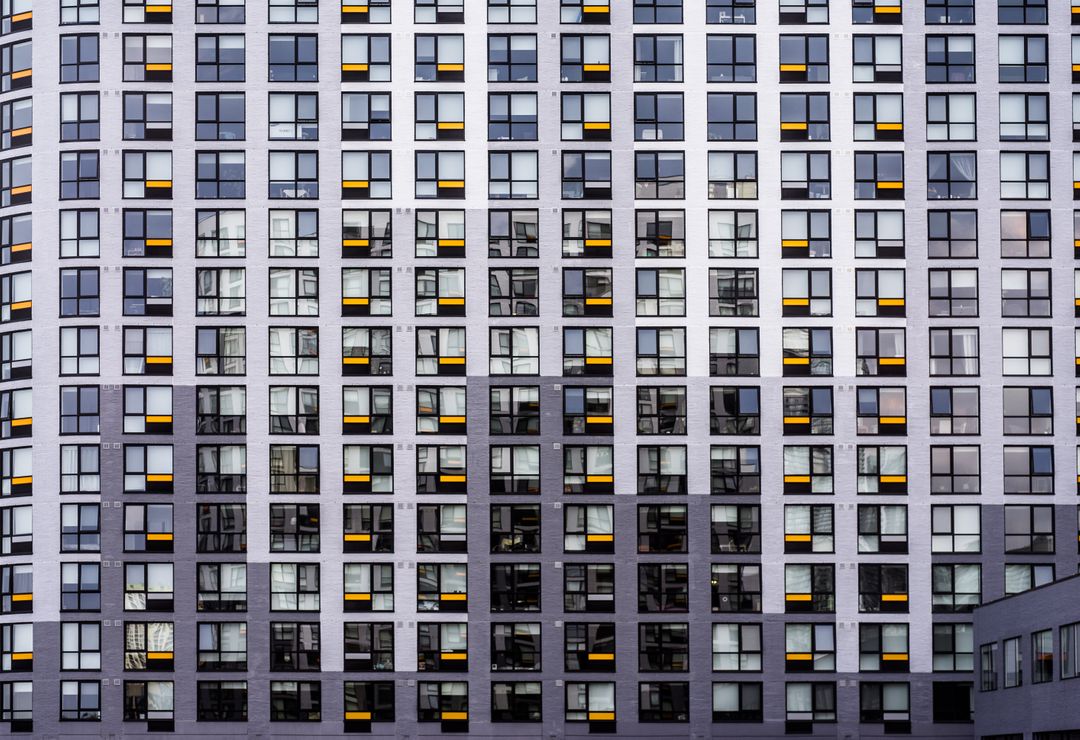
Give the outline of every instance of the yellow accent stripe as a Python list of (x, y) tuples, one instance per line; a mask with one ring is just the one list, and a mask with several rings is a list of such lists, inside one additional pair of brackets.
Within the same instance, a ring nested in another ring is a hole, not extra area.
[(25, 601), (32, 601), (33, 597), (33, 593), (23, 593), (21, 594), (14, 594), (11, 596), (11, 600), (20, 602)]
[(883, 475), (879, 477), (879, 483), (906, 483), (907, 479), (906, 475)]
[(591, 661), (612, 661), (615, 657), (613, 653), (587, 653), (587, 659)]
[(462, 357), (440, 357), (438, 361), (439, 364), (454, 365), (462, 365), (466, 363), (466, 358)]
[(346, 533), (344, 536), (344, 541), (363, 542), (367, 542), (371, 541), (371, 535), (369, 534)]
[(462, 711), (442, 711), (439, 717), (443, 720), (466, 720), (468, 717), (468, 712)]
[(780, 125), (781, 130), (807, 130), (809, 125), (805, 122), (782, 122)]
[(442, 63), (436, 65), (437, 71), (464, 71), (464, 63)]
[(372, 593), (346, 593), (343, 598), (348, 601), (370, 601), (372, 597)]
[(784, 417), (783, 423), (788, 424), (806, 424), (810, 423), (810, 417)]
[(343, 476), (344, 482), (370, 482), (371, 478), (370, 474), (347, 474)]
[(461, 483), (466, 482), (466, 475), (439, 475), (439, 482), (450, 483)]
[(352, 247), (365, 247), (369, 246), (369, 239), (346, 239), (342, 241), (343, 246)]
[(343, 423), (360, 423), (358, 424), (370, 423), (370, 416), (343, 416)]
[(899, 357), (901, 358), (878, 358), (879, 364), (884, 365), (904, 365), (906, 361), (905, 358)]
[(146, 356), (145, 361), (149, 364), (172, 364), (172, 358), (163, 356)]
[(371, 359), (367, 357), (343, 357), (343, 364), (369, 364)]
[(22, 476), (20, 477), (15, 477), (11, 479), (12, 485), (26, 485), (32, 483), (32, 476)]
[(611, 126), (610, 122), (585, 122), (582, 127), (586, 130), (610, 130)]
[(146, 474), (146, 482), (173, 482), (173, 474)]
[(808, 542), (812, 541), (812, 536), (808, 534), (785, 534), (785, 542)]
[(440, 424), (448, 423), (449, 424), (458, 424), (466, 422), (466, 416), (439, 416), (438, 420)]
[(148, 63), (144, 65), (146, 71), (172, 71), (172, 63)]
[(467, 594), (463, 593), (441, 593), (440, 596), (440, 600), (449, 601), (463, 601), (467, 600)]
[(799, 661), (812, 660), (813, 656), (812, 653), (786, 653), (786, 659), (793, 661)]
[(881, 424), (902, 424), (906, 423), (906, 417), (879, 417), (878, 421)]
[(369, 188), (369, 181), (360, 181), (348, 180), (342, 182), (342, 186), (348, 188)]
[(800, 602), (805, 601), (812, 601), (812, 594), (786, 594), (785, 598), (788, 601), (796, 601)]
[(903, 130), (903, 123), (876, 123), (876, 130)]
[(369, 65), (365, 63), (343, 63), (341, 66), (342, 71), (369, 71)]
[(150, 415), (145, 417), (145, 421), (148, 423), (170, 423), (173, 421), (173, 417), (170, 415)]
[(908, 594), (881, 594), (881, 601), (898, 602), (904, 602), (908, 601)]
[(437, 122), (437, 130), (464, 130), (464, 122)]
[(779, 68), (781, 72), (786, 72), (807, 71), (807, 64), (781, 64)]
[(148, 533), (145, 538), (149, 541), (173, 541), (173, 534), (169, 533)]
[(613, 534), (590, 534), (586, 536), (586, 542), (613, 542)]
[(365, 711), (345, 711), (345, 720), (370, 720), (372, 716), (371, 712)]
[(807, 483), (811, 482), (811, 476), (807, 475), (784, 475), (784, 483)]
[(12, 653), (11, 658), (13, 660), (32, 660), (33, 656), (33, 652), (20, 652), (18, 653)]
[(783, 365), (808, 365), (810, 362), (809, 358), (797, 357), (791, 357), (787, 358), (783, 358)]
[(32, 417), (26, 417), (24, 418), (20, 418), (14, 419), (10, 422), (13, 427), (21, 426), (25, 426), (32, 425)]
[(809, 298), (785, 298), (782, 302), (784, 306), (809, 306)]
[(147, 658), (151, 660), (170, 660), (174, 658), (174, 653), (170, 651), (162, 651), (158, 652), (147, 652)]
[(583, 64), (583, 71), (589, 72), (596, 71), (610, 71), (610, 64)]
[(784, 239), (780, 242), (782, 247), (808, 247), (808, 240), (802, 239)]
[(586, 483), (613, 483), (613, 475), (586, 475)]
[(612, 244), (612, 240), (608, 239), (585, 239), (584, 243), (586, 247), (610, 247)]
[(615, 712), (589, 712), (587, 716), (590, 721), (594, 720), (607, 721), (615, 720)]
[(611, 365), (613, 362), (613, 358), (609, 357), (586, 357), (585, 360), (585, 364), (590, 365)]

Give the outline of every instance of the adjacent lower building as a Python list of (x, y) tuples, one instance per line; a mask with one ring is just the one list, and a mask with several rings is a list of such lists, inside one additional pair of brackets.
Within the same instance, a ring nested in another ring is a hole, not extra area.
[(1027, 592), (994, 601), (977, 609), (974, 614), (975, 639), (979, 649), (977, 690), (975, 694), (975, 736), (981, 740), (1074, 740), (1080, 737), (1080, 714), (1075, 703), (1076, 685), (1073, 679), (1080, 677), (1080, 609), (1080, 576), (1072, 576)]

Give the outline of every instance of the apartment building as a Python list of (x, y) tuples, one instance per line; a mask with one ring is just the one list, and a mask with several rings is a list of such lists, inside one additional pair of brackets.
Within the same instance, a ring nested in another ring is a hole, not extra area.
[(974, 737), (974, 606), (1076, 573), (1080, 348), (1080, 149), (1080, 0), (189, 0), (0, 0), (0, 724), (35, 736), (224, 735), (564, 737), (606, 732), (628, 737)]

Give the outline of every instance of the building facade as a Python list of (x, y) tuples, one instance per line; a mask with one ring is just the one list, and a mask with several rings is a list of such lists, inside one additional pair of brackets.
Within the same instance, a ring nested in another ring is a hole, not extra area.
[(973, 737), (974, 606), (1077, 572), (1077, 472), (1080, 152), (1078, 0), (559, 0), (104, 0), (0, 0), (0, 723), (35, 735), (319, 735), (632, 736)]

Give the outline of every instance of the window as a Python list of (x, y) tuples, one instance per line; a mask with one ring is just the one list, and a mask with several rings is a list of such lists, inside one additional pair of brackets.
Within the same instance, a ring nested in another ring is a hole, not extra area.
[[(491, 612), (540, 611), (540, 565), (535, 563), (511, 563), (509, 564), (492, 564), (490, 572), (491, 596)], [(589, 577), (589, 586), (602, 581), (601, 585), (613, 589), (613, 574), (609, 573), (606, 578)], [(568, 582), (573, 575), (573, 570), (584, 566), (567, 566), (563, 571)], [(613, 602), (613, 598), (608, 595), (607, 602)], [(574, 611), (567, 603), (567, 611)]]
[(781, 153), (781, 198), (785, 200), (818, 199), (831, 199), (831, 165), (829, 152), (800, 152), (786, 151)]
[(897, 376), (901, 377), (906, 376), (905, 329), (894, 329), (856, 328), (856, 374), (862, 376)]
[(391, 197), (391, 153), (387, 151), (342, 151), (342, 198), (347, 200), (358, 199), (385, 199)]
[(268, 41), (269, 82), (318, 82), (318, 38), (315, 34), (303, 35), (269, 34)]
[[(976, 173), (976, 155), (972, 152), (929, 152), (927, 156), (927, 199), (970, 199), (976, 197), (977, 180)], [(1004, 198), (1005, 179), (1002, 183)], [(1024, 157), (1025, 153), (1012, 153)], [(1003, 169), (1003, 179), (1007, 169)]]
[(904, 199), (904, 181), (903, 154), (899, 152), (855, 152), (855, 199)]
[(269, 23), (318, 23), (318, 0), (271, 0), (269, 10)]
[(247, 547), (246, 520), (246, 504), (197, 504), (197, 552), (203, 553), (224, 552), (245, 552)]
[(466, 331), (463, 327), (435, 328), (424, 327), (416, 329), (416, 367), (418, 375), (465, 375), (465, 367)]
[(927, 93), (927, 110), (926, 131), (927, 141), (976, 141), (976, 95), (969, 93)]
[(243, 434), (246, 430), (246, 389), (242, 387), (218, 386), (198, 386), (196, 397), (196, 434)]
[[(535, 141), (537, 137), (537, 99), (535, 93), (488, 93), (488, 137), (490, 141), (506, 140)], [(417, 138), (463, 139), (463, 124), (458, 128), (447, 128), (443, 123), (437, 123), (434, 136)], [(425, 95), (430, 98), (441, 95), (436, 93)], [(443, 108), (448, 106), (439, 106), (439, 113), (443, 114)], [(418, 106), (422, 94), (417, 94)], [(417, 129), (422, 125), (418, 121)]]
[(872, 553), (905, 553), (908, 549), (908, 532), (907, 507), (902, 505), (859, 505), (858, 510), (859, 533), (858, 542), (859, 552)]
[(414, 78), (416, 82), (453, 81), (464, 81), (464, 36), (460, 34), (416, 34), (415, 39), (415, 65)]
[(908, 613), (908, 566), (899, 564), (859, 564), (859, 612)]
[[(391, 136), (391, 99), (389, 93), (365, 92), (344, 92), (342, 96), (342, 108), (341, 131), (343, 141), (389, 140)], [(316, 94), (286, 94), (284, 113), (287, 118), (276, 127), (296, 131), (295, 138), (304, 139), (318, 138), (318, 119)], [(291, 104), (295, 99), (295, 113)]]
[(270, 532), (270, 552), (320, 552), (320, 527), (319, 506), (315, 504), (271, 504), (269, 512)]
[(320, 604), (320, 592), (319, 588), (320, 574), (318, 563), (270, 563), (270, 611), (318, 611)]
[(756, 23), (756, 0), (707, 0), (706, 7), (706, 24), (752, 24)]
[(853, 59), (852, 78), (855, 83), (873, 82), (877, 83), (902, 82), (902, 50), (901, 35), (854, 35), (852, 39), (853, 43)]
[(756, 35), (713, 35), (706, 36), (706, 82), (741, 83), (752, 83), (756, 81)]
[(94, 680), (86, 681), (60, 681), (60, 721), (101, 721), (101, 682)]
[(197, 681), (197, 720), (201, 722), (247, 722), (247, 681)]
[[(60, 36), (60, 83), (98, 82), (100, 70), (99, 43), (97, 34), (79, 34)], [(6, 45), (0, 48), (3, 59), (3, 91), (30, 87), (32, 82), (31, 69), (31, 43), (28, 41)]]
[[(59, 194), (61, 200), (80, 199), (96, 199), (100, 197), (100, 174), (99, 151), (83, 151), (79, 152), (60, 152), (60, 189)], [(12, 176), (17, 178), (16, 168), (23, 164), (23, 159), (11, 161)], [(16, 186), (11, 189), (13, 200), (11, 205), (19, 204), (14, 198), (17, 190), (21, 190), (25, 186)]]
[(1005, 567), (1005, 594), (1010, 595), (1048, 584), (1054, 580), (1054, 565), (1050, 564), (1045, 565), (1026, 563), (1007, 563)]
[[(500, 268), (489, 270), (489, 316), (537, 316), (539, 312), (539, 272), (537, 268)], [(564, 282), (567, 276), (564, 269)]]
[(171, 612), (173, 608), (173, 563), (124, 563), (125, 572), (124, 607), (125, 611), (162, 611)]
[(463, 6), (465, 0), (418, 0), (415, 4), (415, 23), (463, 23), (464, 15)]
[[(99, 93), (62, 93), (60, 99), (60, 141), (94, 141), (100, 138), (100, 102)], [(25, 139), (33, 135), (31, 130), (23, 130), (32, 123), (28, 120), (18, 122), (22, 125), (16, 126), (16, 120), (11, 120), (11, 126), (5, 139), (10, 142), (9, 148), (13, 148), (18, 140), (25, 141), (25, 145), (31, 143)], [(17, 118), (14, 108), (10, 115), (13, 119)], [(32, 115), (32, 107), (25, 110)]]
[(1054, 676), (1053, 663), (1054, 665), (1053, 636), (1052, 630), (1048, 629), (1031, 633), (1032, 671), (1032, 683), (1044, 683), (1053, 681)]
[[(634, 141), (681, 141), (684, 137), (683, 93), (634, 93)], [(568, 101), (571, 105), (571, 121), (584, 119), (584, 131), (604, 131), (603, 140), (610, 140), (610, 94), (584, 93), (563, 93), (563, 139), (600, 138), (594, 135), (567, 137)], [(727, 139), (734, 139), (736, 127), (735, 98), (743, 96), (726, 95), (726, 102), (718, 100), (713, 104), (714, 94), (709, 94), (709, 140), (719, 140), (720, 129), (714, 130), (714, 119), (718, 127), (731, 126), (731, 135)], [(749, 130), (749, 140), (756, 139), (756, 109), (751, 93), (750, 97), (749, 117), (738, 130), (745, 136)], [(594, 119), (609, 123), (604, 129), (590, 127), (589, 122)], [(745, 103), (739, 112), (748, 113)]]
[[(464, 563), (417, 563), (417, 610), (423, 612), (467, 612), (467, 570)], [(492, 589), (496, 589), (497, 581), (493, 576), (491, 580)]]
[(930, 375), (935, 376), (973, 376), (979, 374), (979, 330), (975, 328), (956, 328), (952, 329), (930, 329)]
[(979, 493), (981, 489), (979, 446), (931, 446), (931, 493)]
[(833, 509), (831, 505), (785, 505), (784, 510), (784, 549), (786, 553), (827, 552), (834, 552), (834, 538)]
[(709, 151), (708, 156), (708, 198), (713, 199), (757, 199), (758, 193), (757, 153), (752, 151), (728, 152)]
[(710, 376), (759, 376), (760, 362), (758, 340), (758, 329), (714, 328), (709, 329)]
[[(828, 93), (780, 93), (780, 141), (830, 141), (830, 106)], [(710, 111), (715, 96), (722, 102), (725, 95), (718, 96), (709, 93), (710, 110), (708, 135), (710, 140), (723, 137), (714, 135), (713, 122), (714, 118)], [(859, 130), (858, 113), (861, 107), (857, 97), (856, 102), (857, 119), (856, 132)], [(871, 112), (873, 108), (874, 97), (870, 96)], [(756, 138), (756, 131), (751, 140)], [(719, 134), (726, 133), (721, 130)]]
[(829, 13), (828, 0), (787, 0), (780, 5), (780, 25), (795, 24), (827, 24), (829, 20)]
[[(341, 39), (341, 80), (345, 82), (360, 82), (391, 81), (391, 39), (388, 34), (370, 35), (354, 35), (342, 34)], [(296, 73), (304, 77), (317, 73), (317, 65), (305, 64)], [(317, 62), (317, 48), (308, 48), (308, 43), (304, 41), (302, 53), (314, 55), (313, 59)], [(283, 73), (287, 78), (293, 74), (291, 67), (286, 67)], [(283, 59), (290, 58), (291, 51), (283, 49)], [(298, 79), (295, 81), (309, 81)], [(271, 75), (274, 71), (272, 66)]]
[[(609, 199), (611, 195), (611, 151), (572, 152), (564, 151), (562, 155), (562, 198), (567, 199)], [(493, 183), (501, 180), (512, 179), (509, 174), (510, 166), (516, 166), (518, 161), (509, 159), (511, 153), (497, 153), (500, 160), (489, 160), (490, 178)], [(531, 155), (525, 175), (532, 178), (530, 182), (535, 184), (536, 171), (535, 162), (535, 153), (527, 152), (517, 152), (513, 154)], [(495, 157), (496, 153), (490, 153), (489, 158)], [(499, 167), (490, 167), (497, 162)], [(677, 172), (681, 174), (681, 167)]]
[(62, 0), (60, 4), (60, 25), (97, 24), (99, 20), (99, 0)]
[(247, 611), (247, 592), (246, 563), (200, 563), (197, 567), (197, 611), (213, 612)]
[[(99, 504), (61, 504), (60, 547), (62, 552), (100, 552), (101, 535), (100, 508)], [(8, 511), (12, 526), (17, 525), (16, 519), (22, 519), (29, 514), (25, 507), (13, 507)], [(17, 524), (29, 527), (29, 520)]]
[[(1002, 336), (1003, 375), (1014, 375), (1045, 376), (1052, 374), (1051, 335), (1050, 329), (1024, 328), (1003, 328)], [(1003, 294), (1003, 304), (1006, 299)]]
[(517, 34), (510, 35), (498, 34), (488, 34), (487, 42), (488, 54), (487, 76), (488, 82), (537, 82), (537, 39), (535, 35)]
[(977, 553), (981, 551), (981, 530), (979, 505), (936, 505), (931, 507), (931, 551), (935, 553), (957, 553), (968, 552)]
[(881, 723), (886, 727), (893, 727), (910, 721), (910, 688), (908, 682), (897, 682), (883, 683), (862, 681), (860, 685), (860, 723)]
[(794, 683), (790, 682), (785, 685), (786, 707), (786, 718), (788, 723), (836, 722), (836, 684), (823, 682), (813, 683)]
[(757, 211), (710, 210), (709, 215), (709, 256), (713, 258), (754, 258), (758, 257)]
[[(517, 151), (513, 152), (488, 152), (488, 199), (530, 199), (538, 197), (538, 153), (533, 151)], [(605, 177), (610, 190), (610, 154), (605, 152), (606, 158), (600, 165), (607, 164), (606, 175), (595, 167), (590, 154), (582, 154), (578, 157), (585, 157), (584, 171), (587, 176)], [(590, 187), (603, 183), (584, 182), (580, 195), (567, 195), (567, 157), (564, 153), (564, 177), (563, 181), (564, 197), (610, 197), (590, 193)], [(580, 160), (576, 169), (571, 165), (571, 176), (582, 177)], [(580, 183), (571, 183), (570, 187), (577, 187)]]
[(1002, 93), (999, 97), (999, 135), (1001, 141), (1049, 141), (1048, 109), (1049, 105), (1048, 95), (1044, 93)]
[(635, 152), (635, 199), (682, 199), (685, 194), (685, 167), (684, 154), (680, 152)]
[(1048, 258), (1050, 254), (1050, 211), (1022, 211), (1002, 210), (1000, 219), (1001, 241), (1001, 258)]
[(245, 210), (197, 210), (196, 257), (243, 257), (247, 251), (245, 238), (246, 226)]
[[(795, 672), (834, 671), (836, 662), (835, 629), (833, 624), (787, 623), (785, 627), (785, 666), (787, 673)], [(716, 625), (714, 625), (714, 670), (716, 669), (715, 652), (715, 633)]]
[[(99, 447), (95, 445), (60, 445), (60, 490), (61, 494), (72, 493), (100, 493), (100, 470)], [(29, 478), (30, 467), (32, 460), (28, 453), (30, 448), (13, 448), (9, 455), (0, 453), (0, 462), (6, 485), (9, 480), (13, 496), (18, 489), (28, 486), (32, 481), (20, 481), (19, 478)]]
[[(100, 413), (99, 398), (100, 390), (98, 386), (61, 386), (60, 391), (60, 434), (98, 434), (100, 430)], [(30, 398), (29, 389), (15, 391), (5, 392), (0, 398), (6, 412), (5, 426), (10, 428), (10, 437), (31, 436)]]
[(321, 722), (321, 683), (317, 681), (270, 681), (270, 721), (303, 722)]
[(301, 671), (319, 671), (321, 664), (320, 641), (320, 625), (316, 623), (291, 623), (271, 622), (270, 627), (270, 670), (286, 672)]
[(1004, 83), (1046, 83), (1048, 78), (1047, 36), (1023, 36), (999, 35), (998, 40), (999, 70), (999, 82)]
[(487, 7), (487, 13), (488, 23), (497, 24), (501, 23), (520, 24), (531, 24), (536, 22), (536, 7), (535, 0), (488, 0)]
[(562, 34), (560, 38), (561, 62), (560, 76), (562, 82), (610, 82), (610, 38), (606, 35), (580, 35)]
[[(763, 717), (762, 704), (762, 682), (713, 682), (712, 687), (712, 718), (714, 723), (745, 722), (761, 722)], [(714, 3), (725, 0), (709, 0)], [(741, 0), (735, 0), (736, 4)]]
[(933, 613), (958, 613), (971, 611), (981, 602), (981, 566), (977, 564), (936, 564), (931, 566)]
[[(975, 83), (975, 47), (973, 35), (955, 35), (926, 35), (925, 79), (928, 84), (937, 83)], [(931, 0), (942, 4), (955, 2), (955, 0)], [(973, 22), (974, 3), (970, 3), (971, 20), (966, 22)], [(927, 13), (932, 12), (928, 6)]]
[(245, 171), (245, 155), (243, 151), (221, 152), (205, 152), (196, 152), (196, 168), (195, 197), (202, 199), (244, 199), (246, 190)]
[(859, 493), (906, 493), (908, 489), (907, 466), (907, 448), (902, 446), (861, 446), (857, 447), (857, 484)]
[(905, 672), (909, 671), (909, 628), (908, 624), (883, 623), (867, 624), (860, 624), (859, 637), (859, 671)]
[(1002, 643), (1003, 662), (1003, 688), (1017, 687), (1023, 684), (1022, 675), (1022, 661), (1020, 637), (1004, 639)]
[(634, 82), (681, 82), (683, 78), (683, 40), (681, 35), (647, 35), (637, 34), (634, 38)]
[(422, 622), (417, 624), (417, 670), (423, 672), (467, 670), (468, 653), (467, 648), (467, 623), (442, 623)]
[[(123, 133), (124, 139), (145, 140), (157, 140), (170, 143), (173, 138), (173, 93), (124, 93), (124, 122)], [(241, 95), (240, 114), (240, 138), (243, 138), (243, 95)], [(198, 127), (203, 117), (196, 115), (194, 124)]]
[(1047, 5), (1046, 0), (999, 0), (998, 7), (998, 23), (1003, 24), (1047, 24)]
[(174, 716), (174, 683), (170, 681), (131, 681), (125, 680), (123, 685), (124, 691), (124, 721), (146, 721), (150, 729), (156, 728), (156, 723), (161, 722), (167, 727), (171, 726)]
[(825, 83), (829, 82), (829, 39), (827, 35), (788, 35), (782, 34), (780, 38), (779, 55), (779, 63), (780, 83), (799, 82), (808, 82)]

